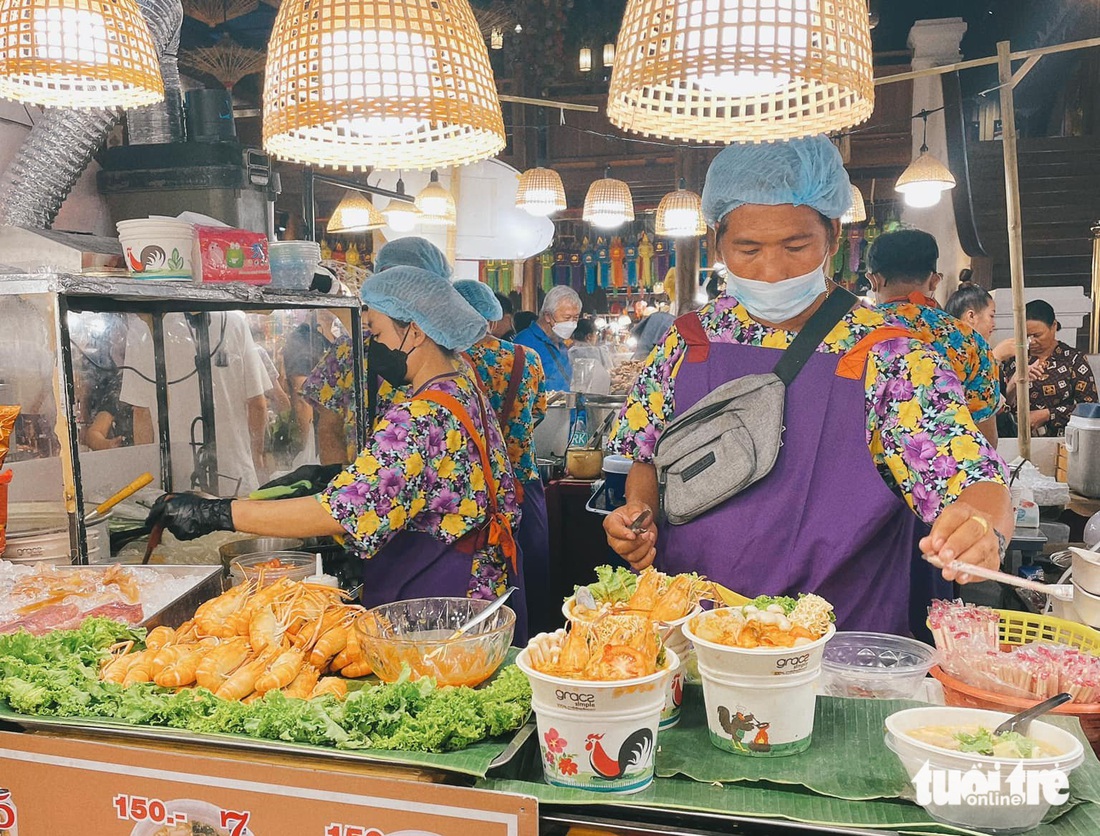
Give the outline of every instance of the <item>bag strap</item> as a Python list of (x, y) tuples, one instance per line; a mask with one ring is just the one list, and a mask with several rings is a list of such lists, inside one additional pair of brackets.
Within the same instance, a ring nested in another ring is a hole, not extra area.
[(899, 338), (917, 338), (915, 334), (903, 327), (897, 326), (882, 326), (866, 335), (854, 346), (840, 358), (835, 373), (837, 377), (854, 380), (862, 379), (868, 354), (873, 347), (887, 340)]
[(525, 369), (526, 354), (523, 346), (516, 344), (512, 368), (508, 386), (498, 417), (502, 429), (508, 426), (516, 400)]
[[(486, 484), (488, 505), (489, 544), (500, 546), (505, 556), (510, 560), (513, 571), (517, 571), (517, 553), (510, 522), (505, 514), (500, 511), (497, 496), (499, 485), (493, 475), (485, 436), (478, 431), (467, 411), (456, 398), (448, 394), (434, 390), (428, 390), (415, 396), (413, 400), (426, 400), (434, 402), (450, 412), (466, 430), (475, 444), (478, 452)], [(489, 425), (483, 399), (476, 393), (484, 427)]]
[(853, 294), (841, 287), (836, 287), (798, 333), (776, 364), (773, 372), (787, 387), (794, 380), (824, 339), (852, 308), (858, 300)]

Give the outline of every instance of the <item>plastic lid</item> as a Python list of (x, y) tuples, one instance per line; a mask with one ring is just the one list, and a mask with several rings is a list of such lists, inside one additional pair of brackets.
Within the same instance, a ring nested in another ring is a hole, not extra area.
[(1100, 419), (1100, 404), (1094, 403), (1079, 403), (1076, 407), (1072, 415), (1089, 419)]
[(607, 473), (622, 474), (628, 473), (633, 465), (633, 460), (621, 455), (610, 455), (604, 457), (602, 467), (603, 471)]

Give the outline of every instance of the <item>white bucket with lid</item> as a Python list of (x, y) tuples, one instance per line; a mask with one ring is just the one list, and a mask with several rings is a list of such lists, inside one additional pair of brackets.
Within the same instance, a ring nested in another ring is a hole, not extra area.
[[(21, 502), (9, 504), (9, 515), (6, 533), (7, 543), (2, 555), (3, 559), (16, 563), (39, 565), (68, 565), (72, 562), (68, 517), (62, 505), (51, 502)], [(88, 563), (108, 562), (110, 556), (109, 513), (87, 528)]]
[(1100, 404), (1083, 403), (1077, 405), (1066, 427), (1065, 443), (1067, 452), (1067, 481), (1071, 490), (1089, 498), (1100, 498)]

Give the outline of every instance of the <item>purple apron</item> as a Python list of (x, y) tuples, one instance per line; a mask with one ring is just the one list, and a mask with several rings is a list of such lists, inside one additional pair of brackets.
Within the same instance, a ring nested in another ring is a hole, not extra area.
[[(868, 451), (864, 379), (839, 378), (835, 373), (841, 355), (814, 353), (787, 391), (784, 440), (774, 467), (764, 480), (683, 526), (661, 525), (658, 542), (657, 568), (670, 573), (697, 571), (746, 596), (818, 593), (835, 606), (838, 630), (865, 630), (905, 635), (909, 633), (910, 571), (917, 516), (886, 486)], [(742, 376), (772, 371), (781, 353), (774, 349), (711, 342), (708, 360), (682, 363), (675, 382), (676, 410), (682, 413), (719, 385)]]
[(531, 633), (546, 632), (554, 629), (561, 623), (560, 608), (548, 593), (550, 581), (550, 562), (547, 512), (544, 488), (539, 479), (523, 483), (524, 495), (520, 525), (515, 537), (520, 554), (521, 573), (527, 592), (527, 605), (528, 623)]
[[(468, 597), (471, 580), (471, 563), (474, 555), (462, 551), (453, 544), (447, 544), (425, 533), (403, 530), (396, 533), (382, 548), (374, 558), (363, 560), (363, 587), (361, 603), (368, 608), (400, 600), (429, 597)], [(509, 584), (519, 587), (507, 603), (517, 613), (513, 644), (522, 645), (527, 641), (527, 614), (522, 563), (520, 577), (509, 577)]]

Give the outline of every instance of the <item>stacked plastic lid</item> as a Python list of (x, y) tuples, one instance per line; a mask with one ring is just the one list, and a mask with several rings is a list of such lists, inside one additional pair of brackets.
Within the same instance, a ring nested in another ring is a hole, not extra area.
[(277, 288), (306, 290), (310, 287), (315, 270), (321, 259), (320, 245), (316, 242), (306, 241), (282, 241), (269, 244), (269, 257), (272, 274), (272, 285)]

